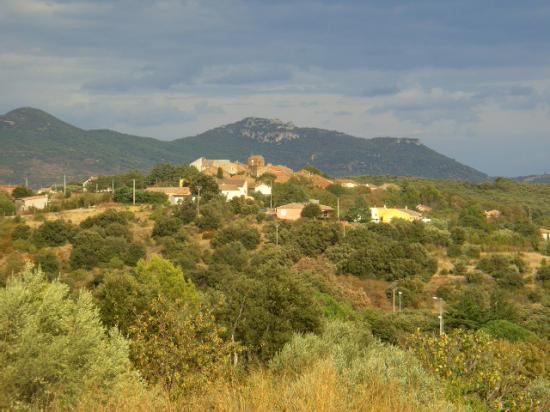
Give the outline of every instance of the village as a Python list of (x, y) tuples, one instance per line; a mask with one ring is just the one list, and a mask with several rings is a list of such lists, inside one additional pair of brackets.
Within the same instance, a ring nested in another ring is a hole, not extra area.
[[(275, 183), (285, 183), (294, 178), (299, 178), (316, 188), (324, 190), (332, 186), (338, 186), (345, 189), (362, 189), (371, 192), (381, 192), (399, 190), (399, 186), (393, 183), (384, 183), (377, 185), (370, 183), (362, 183), (356, 178), (330, 178), (315, 170), (310, 170), (306, 167), (296, 172), (286, 166), (267, 163), (262, 155), (250, 155), (245, 163), (223, 159), (208, 159), (202, 156), (189, 164), (199, 172), (216, 180), (220, 193), (228, 202), (234, 199), (254, 200), (254, 195), (260, 194), (269, 200), (269, 206), (264, 209), (266, 216), (285, 221), (294, 221), (299, 220), (305, 207), (309, 204), (318, 205), (320, 212), (319, 219), (333, 219), (342, 220), (339, 201), (335, 207), (322, 204), (318, 199), (310, 199), (304, 202), (293, 202), (277, 205), (273, 203), (272, 188)], [(431, 222), (432, 207), (419, 203), (414, 208), (402, 207), (388, 207), (384, 204), (370, 207), (367, 219), (374, 223), (391, 223), (395, 218), (409, 222), (420, 221), (427, 224)], [(64, 186), (58, 185), (38, 189), (29, 196), (13, 194), (19, 186), (11, 185), (0, 185), (0, 190), (13, 197), (17, 213), (26, 214), (46, 210), (53, 196), (65, 190)], [(193, 194), (188, 182), (182, 178), (177, 186), (152, 185), (145, 188), (145, 192), (165, 194), (170, 205), (178, 205), (187, 200), (195, 201), (200, 197), (200, 193)], [(82, 192), (95, 191), (111, 193), (114, 188), (108, 187), (98, 191), (97, 186), (98, 176), (92, 176), (80, 183)], [(501, 217), (501, 211), (496, 209), (482, 211), (487, 221), (496, 220)], [(550, 229), (540, 228), (540, 234), (543, 240), (550, 241)], [(357, 215), (355, 222), (361, 221), (362, 217)]]

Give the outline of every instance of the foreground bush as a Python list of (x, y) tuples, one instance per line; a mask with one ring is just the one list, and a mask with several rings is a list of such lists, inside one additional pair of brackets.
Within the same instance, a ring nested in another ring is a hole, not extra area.
[(63, 408), (73, 406), (83, 395), (98, 401), (111, 395), (116, 391), (127, 389), (137, 384), (136, 375), (130, 371), (127, 341), (114, 329), (108, 333), (103, 327), (89, 293), (83, 292), (76, 300), (70, 299), (68, 287), (56, 282), (50, 283), (45, 280), (41, 271), (33, 271), (28, 267), (20, 276), (9, 281), (5, 289), (0, 290), (0, 409), (28, 408), (35, 409), (47, 408), (51, 403)]

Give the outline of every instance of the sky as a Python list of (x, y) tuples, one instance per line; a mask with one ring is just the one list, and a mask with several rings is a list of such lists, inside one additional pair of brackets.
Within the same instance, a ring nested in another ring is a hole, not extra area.
[(105, 128), (167, 140), (188, 136), (250, 116), (276, 118), (301, 126), (327, 128), (366, 138), (380, 136), (415, 137), (434, 149), (493, 176), (515, 176), (550, 172), (550, 1), (417, 0), (413, 1), (263, 0), (0, 0), (0, 114), (24, 106), (37, 107), (81, 128)]

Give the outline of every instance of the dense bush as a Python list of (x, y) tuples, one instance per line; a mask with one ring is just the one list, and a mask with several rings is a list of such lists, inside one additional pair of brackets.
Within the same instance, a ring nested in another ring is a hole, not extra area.
[(18, 224), (13, 230), (11, 234), (11, 237), (13, 241), (20, 240), (29, 240), (32, 234), (32, 230), (31, 227), (25, 224)]
[(71, 409), (82, 397), (87, 396), (101, 401), (117, 391), (122, 391), (138, 384), (137, 377), (130, 370), (128, 355), (128, 342), (114, 329), (108, 332), (102, 325), (89, 293), (83, 291), (76, 300), (70, 299), (68, 287), (60, 283), (47, 283), (40, 272), (28, 268), (22, 276), (9, 281), (5, 289), (0, 289), (0, 348), (0, 409), (23, 409), (36, 410), (50, 407), (54, 403), (60, 409)]
[(256, 249), (260, 242), (260, 235), (257, 229), (243, 224), (236, 224), (225, 227), (217, 232), (212, 240), (212, 246), (215, 248), (222, 245), (235, 241), (241, 242), (243, 246), (249, 250), (253, 250)]
[(171, 217), (161, 216), (156, 221), (153, 229), (152, 236), (156, 238), (159, 237), (169, 236), (173, 236), (177, 234), (182, 225), (181, 220), (175, 217)]
[(11, 199), (5, 192), (1, 191), (0, 192), (0, 216), (10, 216), (15, 214), (16, 210), (15, 205)]
[(63, 220), (57, 220), (53, 221), (46, 221), (33, 233), (33, 242), (40, 246), (60, 246), (72, 240), (78, 231), (76, 227), (70, 223), (66, 222)]

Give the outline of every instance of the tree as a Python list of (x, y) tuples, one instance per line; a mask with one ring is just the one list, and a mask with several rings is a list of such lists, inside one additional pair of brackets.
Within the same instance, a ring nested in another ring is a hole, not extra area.
[(234, 349), (234, 345), (225, 342), (221, 337), (223, 330), (217, 325), (211, 312), (205, 306), (197, 307), (167, 302), (165, 298), (159, 297), (153, 301), (149, 309), (138, 316), (134, 326), (130, 327), (131, 343), (131, 356), (134, 363), (147, 381), (152, 384), (161, 384), (174, 398), (190, 392), (204, 390), (207, 384), (223, 375), (229, 367), (230, 355)]
[(319, 205), (314, 203), (309, 203), (302, 209), (301, 213), (301, 217), (305, 218), (314, 219), (318, 218), (321, 214), (321, 210)]
[(192, 179), (190, 185), (190, 189), (193, 195), (199, 195), (199, 186), (200, 188), (200, 192), (201, 200), (207, 201), (211, 199), (219, 194), (219, 187), (216, 181), (213, 177), (205, 175), (201, 173)]
[(13, 241), (18, 240), (29, 240), (32, 234), (32, 230), (31, 227), (23, 223), (22, 224), (18, 224), (13, 230), (11, 234), (11, 237)]
[(308, 164), (302, 169), (313, 174), (315, 174), (321, 176), (325, 178), (329, 178), (330, 177), (319, 169), (310, 164)]
[(47, 409), (54, 400), (59, 409), (72, 409), (82, 396), (91, 396), (97, 399), (105, 398), (132, 385), (138, 385), (136, 377), (130, 370), (128, 355), (128, 342), (114, 329), (108, 332), (104, 329), (90, 294), (84, 291), (74, 300), (70, 298), (68, 286), (57, 282), (46, 282), (41, 271), (28, 267), (21, 276), (9, 280), (5, 289), (0, 289), (0, 385), (0, 409), (10, 409), (16, 405), (25, 409)]
[(220, 167), (218, 167), (217, 172), (217, 178), (219, 179), (223, 179), (224, 177), (224, 172), (222, 168)]
[(32, 189), (26, 188), (28, 187), (19, 186), (14, 189), (12, 193), (12, 197), (17, 199), (20, 198), (31, 196), (33, 195), (33, 193)]
[(218, 231), (212, 240), (212, 245), (214, 248), (234, 241), (239, 241), (247, 250), (253, 250), (257, 248), (260, 242), (260, 234), (256, 228), (247, 226), (244, 224), (233, 224)]
[(33, 233), (33, 242), (40, 246), (62, 246), (67, 242), (72, 240), (79, 229), (72, 224), (59, 219), (54, 221), (46, 221)]
[(140, 283), (145, 284), (170, 300), (180, 300), (188, 303), (196, 300), (198, 295), (194, 284), (190, 281), (186, 280), (181, 269), (177, 268), (169, 261), (157, 255), (153, 255), (148, 261), (142, 260), (138, 262), (136, 269), (136, 278)]
[(274, 205), (280, 205), (293, 202), (305, 202), (308, 198), (308, 197), (302, 185), (299, 184), (294, 178), (285, 183), (274, 183), (272, 190), (272, 193)]
[(98, 233), (92, 230), (83, 230), (73, 239), (73, 248), (71, 252), (70, 260), (72, 268), (83, 268), (90, 269), (94, 267), (99, 263), (106, 261), (104, 254), (105, 250), (103, 247), (104, 244), (102, 236)]
[(7, 216), (14, 215), (16, 211), (15, 206), (13, 202), (9, 196), (4, 192), (0, 190), (0, 216)]
[(180, 219), (184, 225), (192, 223), (195, 219), (197, 215), (197, 209), (196, 205), (193, 201), (185, 199), (182, 203), (178, 205), (174, 211), (174, 216)]
[(153, 229), (152, 236), (155, 237), (172, 236), (176, 234), (180, 229), (182, 224), (181, 220), (175, 217), (171, 217), (161, 216), (156, 221)]
[(34, 264), (42, 270), (49, 280), (53, 280), (57, 277), (59, 273), (60, 267), (59, 261), (56, 255), (50, 251), (34, 256)]

